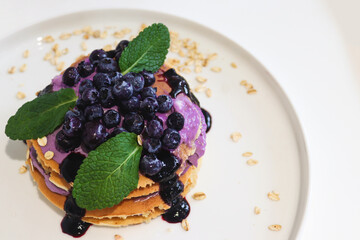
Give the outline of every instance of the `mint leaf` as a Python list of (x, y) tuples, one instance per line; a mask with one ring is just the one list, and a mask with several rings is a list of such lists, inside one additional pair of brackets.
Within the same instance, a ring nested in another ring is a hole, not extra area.
[(153, 24), (142, 31), (136, 38), (132, 40), (122, 53), (119, 62), (119, 66), (121, 70), (123, 75), (129, 72), (133, 72), (137, 73), (145, 70), (155, 72), (161, 67), (165, 60), (168, 50), (170, 43), (170, 35), (168, 29), (165, 25), (160, 23), (156, 24)]
[(15, 115), (8, 120), (5, 131), (6, 135), (13, 140), (23, 140), (39, 138), (51, 133), (63, 122), (65, 113), (70, 109), (74, 107), (77, 99), (77, 97), (74, 90), (70, 88), (66, 88), (55, 92), (46, 94), (26, 103), (19, 108)]
[(78, 170), (77, 175), (75, 179), (72, 193), (76, 200), (76, 202), (79, 206), (88, 210), (101, 209), (111, 207), (119, 203), (132, 191), (137, 188), (139, 177), (139, 163), (142, 151), (142, 147), (137, 144), (137, 135), (133, 133), (123, 132), (108, 140), (102, 144), (93, 151), (91, 151)]

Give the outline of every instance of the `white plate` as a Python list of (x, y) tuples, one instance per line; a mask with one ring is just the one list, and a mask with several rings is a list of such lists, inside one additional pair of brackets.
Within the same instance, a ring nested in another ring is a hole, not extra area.
[[(188, 37), (200, 43), (200, 50), (205, 53), (218, 52), (218, 58), (210, 62), (210, 66), (220, 66), (223, 70), (219, 73), (211, 72), (208, 67), (200, 75), (209, 79), (206, 86), (212, 89), (213, 95), (210, 99), (203, 94), (197, 94), (202, 105), (213, 115), (213, 126), (207, 138), (208, 142), (207, 150), (196, 188), (190, 192), (188, 199), (192, 208), (188, 219), (191, 231), (185, 232), (179, 224), (168, 224), (159, 218), (149, 223), (125, 228), (91, 227), (82, 239), (113, 239), (114, 234), (120, 234), (126, 239), (162, 239), (166, 237), (173, 239), (294, 239), (300, 226), (306, 203), (308, 180), (307, 154), (301, 129), (293, 109), (286, 96), (268, 71), (248, 53), (235, 43), (223, 36), (199, 24), (173, 16), (148, 11), (115, 9), (84, 12), (62, 16), (31, 26), (0, 41), (0, 57), (1, 101), (1, 129), (5, 128), (6, 121), (25, 101), (33, 98), (35, 92), (48, 84), (53, 76), (57, 73), (49, 63), (42, 60), (53, 44), (42, 44), (37, 40), (44, 35), (58, 36), (64, 32), (68, 32), (90, 25), (97, 29), (102, 29), (106, 26), (116, 26), (120, 29), (127, 27), (134, 30), (129, 36), (136, 33), (142, 23), (162, 22), (172, 30), (179, 32), (182, 39)], [(0, 140), (3, 157), (0, 162), (0, 186), (1, 190), (0, 209), (2, 216), (0, 223), (0, 239), (71, 239), (61, 232), (60, 225), (63, 213), (48, 203), (32, 182), (28, 174), (20, 175), (17, 170), (24, 164), (25, 150), (24, 143), (11, 141), (3, 133)], [(78, 35), (66, 40), (57, 40), (61, 48), (68, 47), (71, 51), (63, 58), (68, 65), (82, 52), (79, 44), (83, 41)], [(118, 39), (110, 37), (106, 39), (92, 39), (87, 41), (88, 49), (99, 48)], [(25, 73), (7, 74), (6, 70), (13, 65), (19, 66), (24, 63), (28, 64), (28, 68)], [(253, 84), (258, 93), (253, 95), (247, 95), (244, 87), (240, 85), (240, 81), (245, 79)], [(260, 162), (255, 166), (248, 166), (242, 154), (247, 151), (254, 152), (253, 158)], [(207, 193), (207, 198), (202, 201), (195, 201), (189, 196), (198, 191)], [(281, 201), (272, 201), (267, 198), (267, 193), (273, 190), (280, 193)], [(240, 131), (243, 137), (236, 144), (230, 140), (230, 134), (235, 131)], [(282, 224), (282, 230), (278, 232), (268, 231), (268, 226), (273, 224)], [(196, 74), (183, 74), (194, 88)], [(28, 97), (24, 100), (15, 99), (16, 91), (24, 91)], [(26, 59), (22, 58), (22, 52), (26, 49), (30, 49), (30, 57)], [(261, 207), (261, 215), (254, 215), (254, 206)], [(235, 69), (229, 65), (234, 61), (239, 67)]]

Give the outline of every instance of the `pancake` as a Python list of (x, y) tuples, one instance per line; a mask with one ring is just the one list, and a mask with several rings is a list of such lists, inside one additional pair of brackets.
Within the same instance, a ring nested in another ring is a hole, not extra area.
[[(164, 213), (170, 206), (163, 202), (160, 196), (156, 192), (147, 197), (133, 197), (133, 198), (124, 200), (118, 204), (110, 208), (101, 209), (89, 211), (86, 211), (86, 215), (83, 217), (83, 221), (95, 224), (111, 226), (124, 226), (146, 222)], [(62, 210), (67, 197), (53, 192), (46, 186), (44, 178), (38, 170), (32, 167), (30, 156), (26, 163), (30, 166), (30, 172), (40, 191), (49, 201), (57, 207)], [(180, 176), (180, 181), (184, 184), (185, 188), (181, 195), (184, 196), (195, 186), (199, 167), (191, 166), (184, 175)]]

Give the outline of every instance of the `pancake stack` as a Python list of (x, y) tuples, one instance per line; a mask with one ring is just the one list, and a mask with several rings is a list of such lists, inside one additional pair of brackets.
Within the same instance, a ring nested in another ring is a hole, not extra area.
[[(162, 214), (171, 207), (163, 201), (159, 194), (159, 184), (144, 176), (139, 173), (139, 180), (137, 189), (133, 191), (122, 201), (118, 204), (109, 208), (86, 211), (85, 216), (82, 217), (82, 221), (93, 224), (112, 226), (124, 226), (146, 222)], [(50, 136), (35, 140), (33, 139), (26, 141), (28, 148), (27, 160), (26, 162), (30, 167), (30, 172), (40, 191), (50, 202), (60, 209), (64, 210), (64, 204), (68, 195), (70, 194), (73, 184), (72, 182), (67, 182), (61, 174), (59, 162), (53, 159), (54, 155), (53, 153), (57, 154), (54, 142), (54, 138)], [(182, 142), (179, 146), (173, 153), (181, 159), (181, 166), (176, 172), (180, 180), (184, 185), (184, 191), (180, 194), (184, 197), (195, 186), (201, 158), (197, 159), (197, 164), (191, 163), (188, 159), (196, 153), (197, 147), (195, 142), (205, 130), (206, 127), (201, 120), (196, 131), (195, 138), (191, 140), (190, 144)], [(170, 86), (164, 82), (163, 74), (168, 68), (164, 65), (155, 75), (157, 82), (152, 86), (157, 88), (157, 95), (169, 93), (171, 90)], [(72, 66), (77, 66), (79, 62), (87, 59), (89, 57), (85, 57), (75, 62)], [(200, 110), (196, 119), (204, 119)], [(53, 136), (61, 127), (52, 134)], [(186, 95), (182, 97), (188, 98)]]

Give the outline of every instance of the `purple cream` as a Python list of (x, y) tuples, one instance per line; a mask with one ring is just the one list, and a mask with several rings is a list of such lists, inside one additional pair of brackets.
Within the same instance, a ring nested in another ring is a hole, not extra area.
[(37, 158), (37, 155), (35, 149), (32, 147), (30, 150), (30, 155), (32, 163), (33, 166), (38, 170), (40, 174), (44, 177), (45, 183), (49, 190), (53, 192), (61, 195), (65, 195), (65, 196), (69, 195), (69, 192), (65, 190), (58, 187), (49, 180), (50, 176), (49, 176), (38, 162), (36, 158)]

